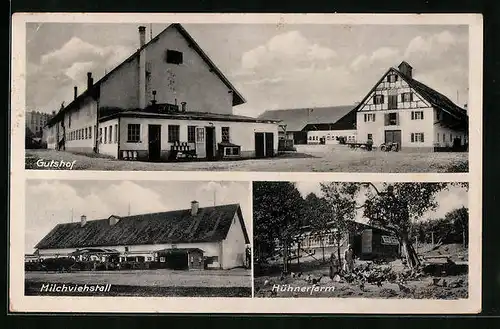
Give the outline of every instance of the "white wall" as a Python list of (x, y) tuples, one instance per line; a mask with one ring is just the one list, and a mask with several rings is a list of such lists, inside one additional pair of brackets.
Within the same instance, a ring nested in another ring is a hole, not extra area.
[[(206, 63), (175, 28), (171, 28), (162, 34), (158, 40), (152, 43), (144, 50), (147, 64), (151, 70), (149, 82), (146, 78), (146, 102), (148, 103), (153, 99), (152, 91), (157, 90), (156, 98), (159, 103), (167, 103), (174, 104), (177, 98), (177, 105), (186, 102), (188, 111), (219, 113), (232, 114), (232, 96), (229, 89), (214, 72), (210, 72), (210, 68)], [(167, 49), (183, 52), (183, 63), (179, 65), (167, 63), (165, 59)]]
[(467, 142), (467, 137), (466, 133), (462, 131), (458, 131), (436, 124), (434, 127), (434, 140), (435, 146), (442, 147), (449, 147), (453, 146), (453, 138), (460, 137), (462, 146)]
[[(215, 128), (216, 143), (220, 143), (222, 139), (221, 127), (229, 127), (230, 133), (230, 142), (241, 146), (241, 151), (255, 151), (255, 147), (254, 132), (270, 132), (274, 133), (274, 147), (276, 153), (278, 146), (278, 124), (260, 123), (236, 122), (208, 121), (192, 120), (178, 120), (150, 118), (124, 118), (120, 118), (120, 150), (148, 150), (148, 124), (161, 125), (161, 149), (169, 151), (172, 143), (168, 143), (168, 125), (180, 125), (180, 142), (187, 142), (188, 138), (187, 133), (188, 126), (196, 126), (203, 127), (210, 126), (211, 122)], [(137, 123), (141, 124), (141, 141), (138, 143), (127, 143), (128, 124), (135, 124)], [(190, 145), (194, 148), (194, 143)]]
[[(374, 146), (379, 146), (380, 144), (385, 142), (385, 130), (401, 130), (401, 148), (416, 147), (433, 147), (434, 135), (434, 112), (433, 108), (419, 108), (417, 109), (406, 109), (369, 111), (357, 112), (357, 137), (359, 142), (364, 142), (368, 139), (368, 134), (372, 134)], [(384, 117), (386, 113), (393, 113), (395, 112), (399, 113), (399, 124), (397, 125), (385, 126)], [(424, 120), (411, 120), (411, 111), (424, 111)], [(424, 133), (424, 142), (411, 142), (411, 133)], [(364, 113), (375, 113), (375, 122), (364, 122)]]
[(118, 157), (118, 130), (119, 132), (118, 123), (118, 119), (112, 119), (100, 123), (98, 132), (100, 137), (99, 140), (99, 153), (108, 155), (112, 156), (116, 158)]
[(138, 89), (138, 68), (139, 62), (137, 57), (121, 66), (109, 76), (109, 78), (102, 82), (100, 88), (100, 107), (116, 107), (126, 109), (135, 109), (139, 108)]
[[(92, 151), (95, 144), (95, 131), (97, 116), (97, 102), (91, 97), (87, 97), (80, 108), (72, 110), (65, 114), (64, 119), (65, 132), (66, 132), (65, 144), (66, 150), (70, 150)], [(80, 130), (80, 139), (77, 135)], [(87, 129), (87, 134), (85, 134), (85, 129)], [(88, 134), (90, 130), (92, 134)]]
[(339, 142), (336, 137), (346, 137), (348, 141), (352, 141), (352, 142), (356, 141), (357, 131), (355, 130), (325, 130), (323, 131), (308, 131), (307, 136), (308, 140), (307, 141), (308, 144), (319, 144), (321, 138), (325, 138), (325, 144), (338, 144)]
[(235, 214), (234, 218), (227, 235), (225, 240), (223, 242), (223, 268), (232, 268), (240, 266), (244, 266), (245, 262), (245, 252), (246, 246), (243, 231), (238, 214)]

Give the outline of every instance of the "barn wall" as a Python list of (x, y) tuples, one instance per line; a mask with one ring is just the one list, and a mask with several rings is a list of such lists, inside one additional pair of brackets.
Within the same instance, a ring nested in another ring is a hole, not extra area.
[(91, 97), (87, 97), (83, 102), (79, 108), (70, 111), (64, 115), (64, 123), (66, 135), (65, 136), (65, 150), (77, 152), (92, 153), (95, 143), (97, 115), (97, 101)]
[(112, 156), (116, 158), (118, 157), (118, 130), (119, 132), (118, 123), (118, 119), (112, 119), (107, 121), (99, 123), (99, 153), (108, 155)]

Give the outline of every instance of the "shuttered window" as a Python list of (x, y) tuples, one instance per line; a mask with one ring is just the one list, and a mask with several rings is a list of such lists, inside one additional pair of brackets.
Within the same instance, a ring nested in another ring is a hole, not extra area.
[(386, 113), (384, 116), (384, 122), (385, 126), (399, 125), (399, 113), (395, 112), (393, 113)]
[(423, 143), (424, 141), (424, 133), (411, 133), (411, 142), (414, 143)]
[(402, 98), (402, 102), (409, 102), (413, 101), (413, 93), (409, 92), (405, 92), (407, 93), (402, 93), (401, 98)]
[(397, 95), (389, 95), (388, 102), (388, 108), (389, 110), (393, 109), (397, 109), (398, 107), (398, 102)]
[(383, 104), (384, 102), (384, 95), (374, 95), (373, 99), (373, 103), (376, 104)]
[(424, 118), (424, 112), (422, 111), (412, 111), (411, 114), (411, 120), (423, 120)]

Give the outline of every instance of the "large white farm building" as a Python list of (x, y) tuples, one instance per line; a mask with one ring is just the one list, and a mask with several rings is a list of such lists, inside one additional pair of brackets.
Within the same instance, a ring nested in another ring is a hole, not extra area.
[(139, 27), (139, 49), (123, 62), (94, 84), (91, 71), (87, 78), (87, 89), (79, 96), (75, 86), (73, 101), (54, 115), (47, 125), (45, 134), (48, 148), (86, 153), (95, 152), (126, 160), (136, 159), (152, 161), (174, 159), (183, 155), (204, 159), (263, 157), (276, 155), (278, 145), (278, 126), (274, 120), (262, 120), (233, 114), (232, 107), (246, 102), (242, 96), (183, 27), (179, 24), (172, 24), (146, 43), (146, 30), (144, 26)]
[(246, 265), (246, 247), (250, 242), (239, 204), (233, 204), (199, 208), (198, 202), (193, 201), (190, 209), (178, 210), (121, 217), (112, 215), (108, 218), (96, 220), (89, 220), (83, 215), (80, 222), (59, 224), (52, 229), (35, 247), (37, 257), (41, 259), (63, 257), (75, 257), (80, 260), (87, 255), (92, 255), (94, 261), (108, 261), (112, 259), (118, 263), (127, 261), (140, 262), (153, 262), (171, 264), (176, 268), (186, 268), (193, 269), (214, 268), (229, 269)]

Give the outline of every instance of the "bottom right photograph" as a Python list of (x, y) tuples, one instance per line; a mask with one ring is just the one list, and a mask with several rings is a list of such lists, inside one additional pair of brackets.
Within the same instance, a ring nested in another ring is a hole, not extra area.
[(465, 182), (375, 182), (255, 181), (253, 185), (253, 251), (254, 297), (271, 298), (315, 297), (417, 299), (467, 299), (469, 280), (469, 212), (468, 197), (469, 185)]

